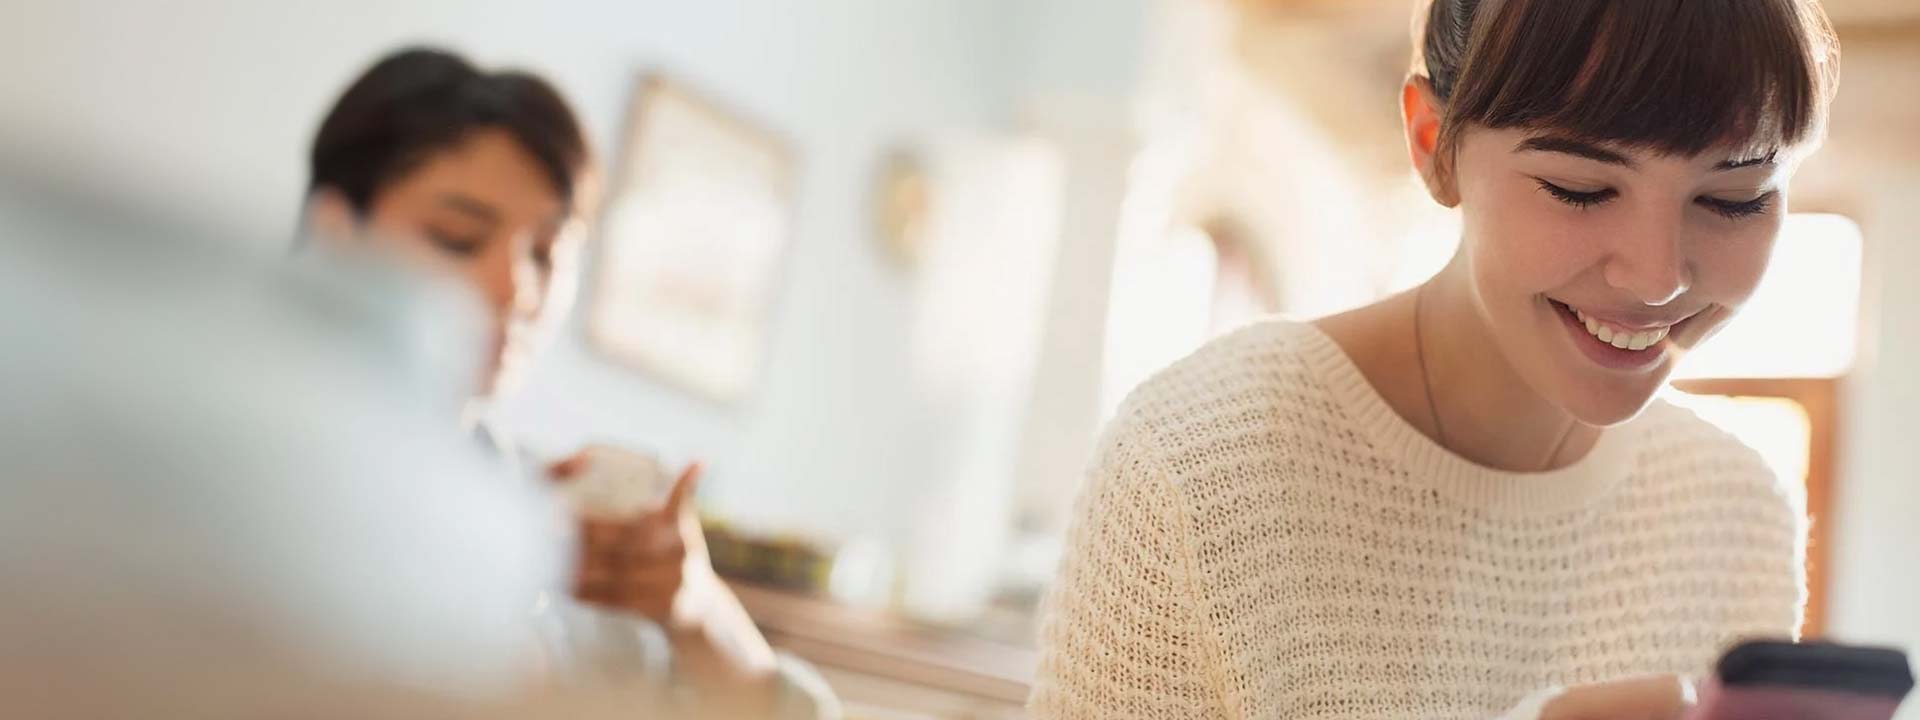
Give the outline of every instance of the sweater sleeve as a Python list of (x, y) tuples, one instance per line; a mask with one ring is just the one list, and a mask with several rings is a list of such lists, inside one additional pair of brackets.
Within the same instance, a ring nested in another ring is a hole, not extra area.
[(1185, 508), (1176, 490), (1140, 438), (1141, 427), (1122, 417), (1101, 443), (1080, 496), (1057, 579), (1046, 600), (1046, 617), (1041, 631), (1042, 659), (1029, 707), (1031, 717), (1041, 720), (1097, 719), (1222, 719), (1228, 716), (1202, 626), (1198, 588), (1186, 528)]

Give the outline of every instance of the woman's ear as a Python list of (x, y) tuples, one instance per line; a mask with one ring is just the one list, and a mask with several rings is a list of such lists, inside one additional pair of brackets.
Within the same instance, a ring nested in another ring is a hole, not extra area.
[(1411, 162), (1433, 198), (1443, 206), (1453, 207), (1459, 204), (1457, 188), (1453, 180), (1450, 165), (1440, 154), (1439, 141), (1444, 109), (1436, 96), (1428, 79), (1416, 74), (1408, 77), (1403, 86), (1400, 102), (1404, 128)]
[(313, 191), (308, 198), (303, 213), (303, 232), (314, 242), (331, 244), (344, 243), (358, 236), (359, 221), (358, 216), (348, 199), (340, 191), (323, 186)]

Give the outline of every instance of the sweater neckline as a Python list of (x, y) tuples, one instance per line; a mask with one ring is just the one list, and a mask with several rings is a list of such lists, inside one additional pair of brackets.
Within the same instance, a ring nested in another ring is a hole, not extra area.
[(1502, 515), (1541, 515), (1577, 510), (1607, 494), (1629, 474), (1633, 465), (1636, 421), (1603, 430), (1595, 446), (1576, 462), (1554, 470), (1538, 472), (1513, 472), (1486, 467), (1456, 454), (1432, 440), (1396, 413), (1338, 343), (1311, 323), (1292, 323), (1299, 327), (1296, 337), (1302, 357), (1330, 392), (1335, 403), (1364, 430), (1372, 441), (1405, 469), (1413, 483), (1431, 485), (1432, 489), (1467, 505)]

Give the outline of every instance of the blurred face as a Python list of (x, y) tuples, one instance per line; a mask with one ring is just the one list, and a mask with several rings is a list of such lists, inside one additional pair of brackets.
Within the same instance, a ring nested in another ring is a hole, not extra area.
[(500, 393), (513, 385), (558, 317), (564, 316), (572, 298), (572, 271), (580, 241), (572, 228), (570, 210), (552, 186), (537, 160), (505, 131), (487, 130), (474, 133), (454, 147), (432, 154), (408, 174), (388, 182), (375, 197), (363, 221), (360, 234), (465, 282), (477, 292), (491, 314), (492, 340), (484, 369), (482, 394)]
[(1785, 212), (1787, 166), (1771, 157), (1734, 157), (1732, 150), (1710, 151), (1696, 157), (1673, 157), (1642, 149), (1585, 142), (1547, 132), (1469, 128), (1460, 140), (1453, 177), (1464, 222), (1463, 270), (1478, 312), (1504, 356), (1534, 390), (1587, 425), (1611, 426), (1637, 415), (1666, 381), (1678, 359), (1719, 330), (1749, 298), (1761, 278)]

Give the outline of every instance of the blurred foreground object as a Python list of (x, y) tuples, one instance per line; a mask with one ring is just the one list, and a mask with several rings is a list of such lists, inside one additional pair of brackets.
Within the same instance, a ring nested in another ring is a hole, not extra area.
[(471, 357), (460, 303), (373, 268), (244, 256), (228, 246), (190, 241), (140, 220), (0, 179), (0, 406), (0, 697), (29, 717), (212, 717), (375, 712), (378, 707), (428, 710), (497, 702), (522, 689), (525, 599), (558, 580), (564, 527), (539, 491), (501, 473), (446, 421), (467, 391), (471, 369), (449, 359)]
[(454, 301), (409, 292), (374, 269), (294, 267), (181, 238), (11, 187), (0, 200), (0, 299), (10, 311), (1, 319), (0, 460), (7, 482), (0, 486), (1, 677), (98, 680), (202, 664), (265, 667), (296, 657), (319, 673), (367, 674), (408, 686), (463, 693), (508, 687), (519, 668), (517, 627), (526, 599), (558, 577), (560, 527), (536, 492), (496, 471), (444, 420), (466, 387), (462, 370), (433, 352), (461, 342)]
[[(451, 422), (472, 388), (482, 327), (470, 299), (390, 264), (306, 252), (298, 260), (254, 255), (0, 178), (0, 373), (0, 659), (0, 696), (29, 717), (808, 717), (837, 715), (836, 707), (797, 709), (789, 696), (731, 697), (663, 685), (657, 676), (551, 679), (532, 639), (539, 623), (531, 599), (562, 585), (570, 527), (557, 497), (499, 462)], [(808, 694), (832, 697), (809, 671), (782, 668)]]

